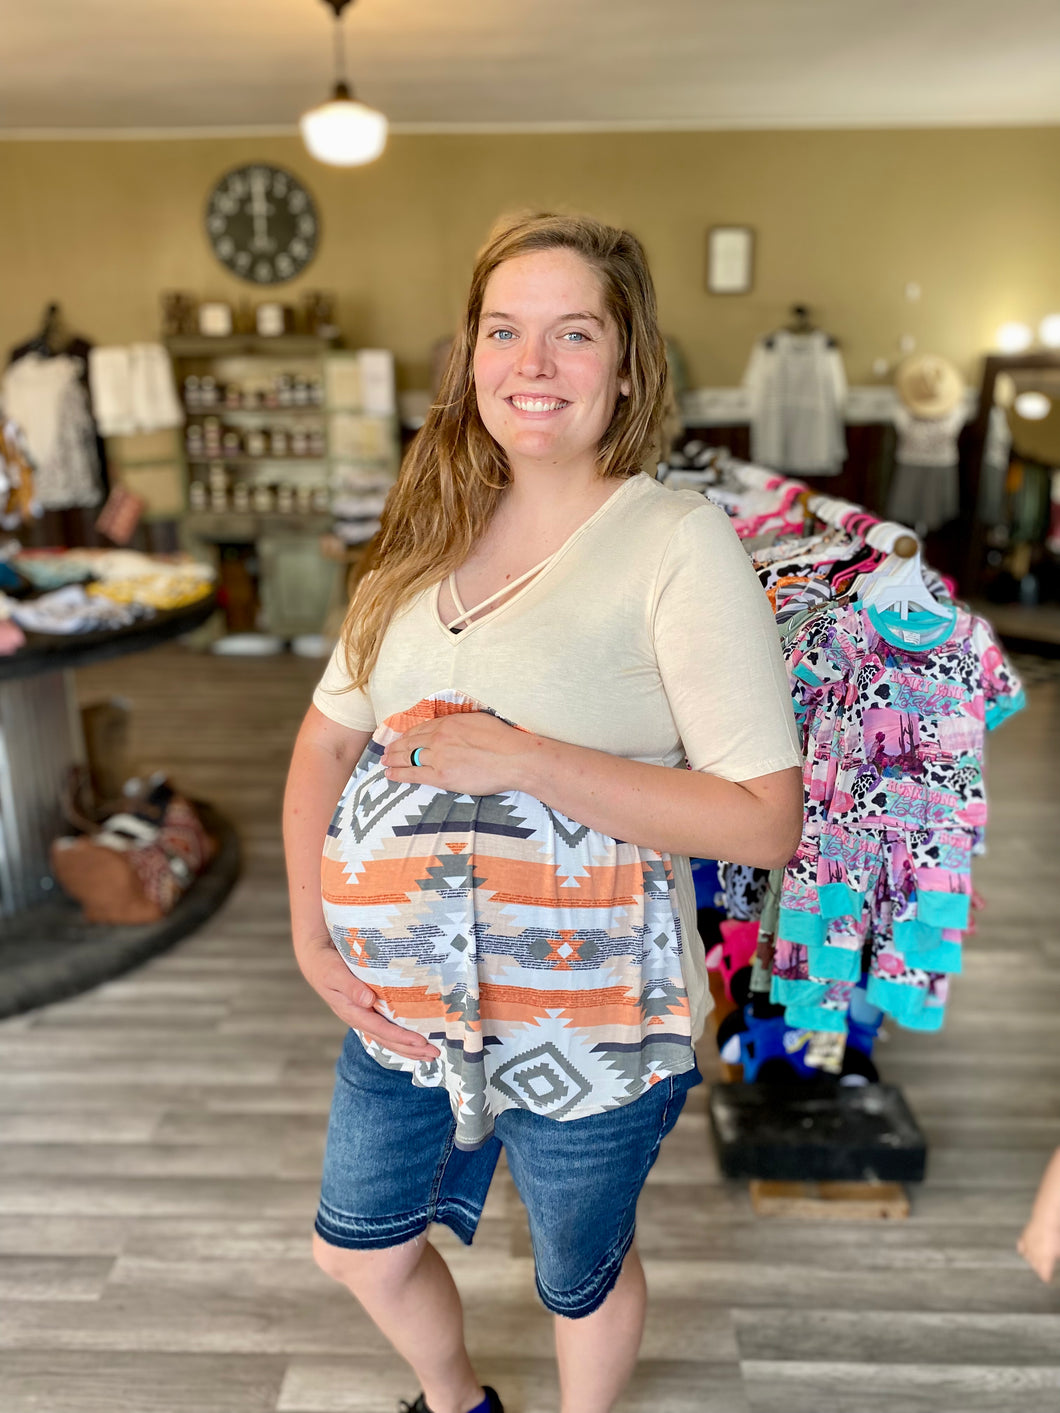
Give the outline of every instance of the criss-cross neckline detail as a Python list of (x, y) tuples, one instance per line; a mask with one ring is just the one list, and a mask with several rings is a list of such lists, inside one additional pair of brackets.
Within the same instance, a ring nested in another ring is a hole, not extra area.
[[(582, 524), (576, 527), (557, 550), (469, 609), (465, 608), (456, 585), (456, 570), (452, 571), (444, 582), (448, 587), (458, 615), (447, 622), (442, 618), (439, 606), (439, 599), (442, 583), (438, 584), (433, 592), (434, 617), (449, 639), (457, 642), (477, 627), (492, 620), (515, 602), (557, 562), (621, 495), (626, 486), (639, 479), (635, 475), (626, 478)], [(484, 608), (489, 610), (478, 618)]]
[(460, 611), (457, 616), (444, 625), (450, 631), (455, 630), (460, 623), (470, 627), (470, 621), (479, 621), (474, 617), (497, 600), (514, 591), (538, 574), (553, 559), (561, 552), (561, 548), (506, 584), (470, 609), (465, 609), (456, 584), (455, 571), (449, 574), (447, 582), (454, 606)]

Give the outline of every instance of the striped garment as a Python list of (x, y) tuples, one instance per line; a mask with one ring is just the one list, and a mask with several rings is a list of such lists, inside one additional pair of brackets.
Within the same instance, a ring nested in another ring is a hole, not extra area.
[(403, 1059), (361, 1034), (367, 1052), (386, 1067), (406, 1071), (422, 1087), (445, 1086), (454, 1109), (457, 1147), (474, 1149), (491, 1136), (495, 1115), (513, 1107), (566, 1121), (630, 1103), (658, 1080), (693, 1070), (690, 1011), (682, 977), (680, 932), (670, 857), (593, 832), (520, 791), (477, 797), (387, 779), (380, 764), (384, 747), (417, 723), (445, 714), (489, 710), (460, 692), (447, 689), (388, 719), (377, 728), (342, 795), (326, 837), (322, 866), (323, 911), (333, 940), (351, 971), (375, 990), (381, 1015), (428, 1038), (442, 1053), (430, 1063)]

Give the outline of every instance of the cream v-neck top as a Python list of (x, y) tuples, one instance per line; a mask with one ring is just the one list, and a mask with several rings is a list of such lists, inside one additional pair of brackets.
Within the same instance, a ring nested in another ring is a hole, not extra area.
[[(628, 479), (516, 592), (454, 634), (438, 615), (438, 584), (422, 592), (396, 615), (388, 628), (366, 690), (350, 691), (341, 643), (336, 649), (312, 698), (323, 715), (356, 731), (370, 732), (385, 719), (444, 689), (456, 690), (487, 705), (500, 716), (540, 735), (650, 763), (699, 770), (738, 782), (802, 764), (788, 681), (772, 611), (746, 554), (723, 511), (693, 491), (672, 491), (642, 473)], [(694, 1037), (710, 1008), (703, 954), (695, 933), (695, 897), (688, 860), (674, 857), (673, 864), (683, 939), (682, 966), (693, 1017)]]

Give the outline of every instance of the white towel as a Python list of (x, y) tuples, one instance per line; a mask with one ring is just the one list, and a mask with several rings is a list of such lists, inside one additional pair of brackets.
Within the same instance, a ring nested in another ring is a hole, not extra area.
[(129, 348), (121, 347), (96, 346), (89, 351), (89, 381), (95, 420), (102, 436), (129, 435), (137, 430), (133, 416)]
[(133, 413), (141, 431), (151, 431), (180, 426), (184, 420), (184, 415), (177, 393), (170, 359), (164, 347), (156, 343), (137, 343), (130, 347)]
[(148, 432), (182, 425), (184, 415), (178, 398), (168, 353), (160, 344), (140, 343), (129, 346), (96, 347), (89, 353), (89, 375), (96, 421), (103, 436), (112, 436)]

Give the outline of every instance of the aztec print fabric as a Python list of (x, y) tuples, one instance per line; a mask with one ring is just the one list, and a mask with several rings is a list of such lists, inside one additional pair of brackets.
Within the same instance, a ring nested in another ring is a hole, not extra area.
[(445, 714), (489, 710), (463, 693), (449, 689), (426, 698), (378, 726), (341, 797), (326, 838), (322, 866), (323, 910), (333, 941), (351, 971), (375, 991), (382, 1016), (431, 1040), (441, 1055), (429, 1063), (403, 1059), (362, 1034), (365, 1049), (382, 1065), (412, 1074), (414, 1084), (447, 1089), (456, 1116), (456, 1146), (473, 1149), (490, 1137), (496, 1114), (515, 1107), (565, 1121), (630, 1103), (661, 1079), (692, 1071), (691, 1016), (681, 970), (681, 938), (669, 856), (604, 836), (568, 819), (529, 795), (513, 791), (478, 797), (387, 779), (380, 763), (384, 747), (418, 722)]

